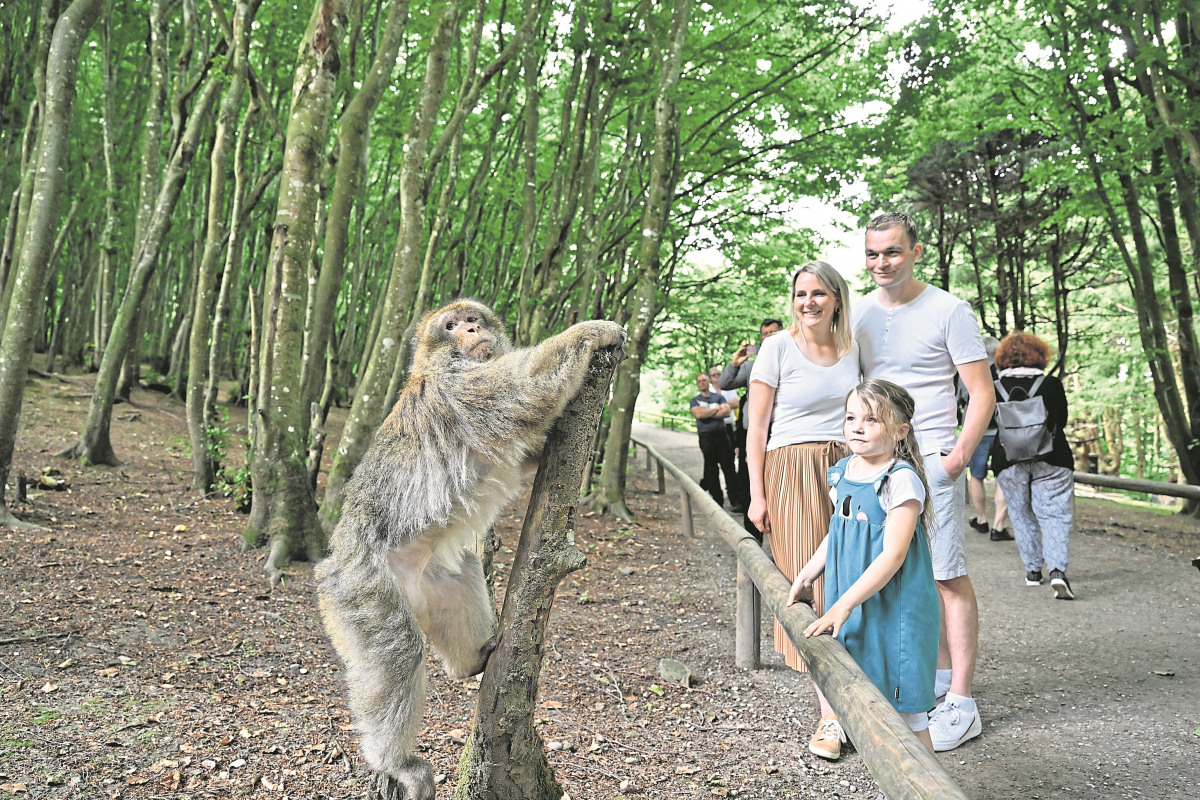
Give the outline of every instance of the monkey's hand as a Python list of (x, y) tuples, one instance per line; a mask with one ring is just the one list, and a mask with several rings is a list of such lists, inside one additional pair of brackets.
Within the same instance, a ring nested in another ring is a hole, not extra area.
[(617, 323), (605, 320), (591, 320), (578, 323), (573, 327), (578, 329), (584, 334), (584, 338), (596, 349), (614, 346), (623, 346), (627, 338), (625, 328)]

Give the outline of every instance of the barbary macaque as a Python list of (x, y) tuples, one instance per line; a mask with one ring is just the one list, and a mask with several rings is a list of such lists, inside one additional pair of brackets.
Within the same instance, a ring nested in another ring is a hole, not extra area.
[(412, 798), (433, 798), (433, 776), (429, 764), (412, 753), (426, 699), (425, 636), (429, 640), (451, 676), (464, 677), (481, 672), (497, 641), (498, 620), (474, 546), (520, 489), (540, 455), (549, 429), (581, 387), (595, 350), (625, 343), (624, 327), (608, 321), (585, 321), (529, 349), (513, 350), (500, 321), (489, 308), (473, 300), (459, 300), (423, 316), (414, 338), (414, 358), (407, 384), (346, 487), (342, 513), (330, 540), (331, 554), (316, 567), (321, 612), (326, 629), (345, 665), (349, 702), (368, 766), (403, 783)]

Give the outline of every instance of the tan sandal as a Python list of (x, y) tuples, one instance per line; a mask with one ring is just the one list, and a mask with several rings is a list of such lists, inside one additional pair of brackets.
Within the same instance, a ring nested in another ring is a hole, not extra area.
[(809, 752), (828, 760), (838, 760), (841, 755), (841, 745), (848, 740), (845, 733), (835, 715), (830, 714), (821, 718), (809, 744)]

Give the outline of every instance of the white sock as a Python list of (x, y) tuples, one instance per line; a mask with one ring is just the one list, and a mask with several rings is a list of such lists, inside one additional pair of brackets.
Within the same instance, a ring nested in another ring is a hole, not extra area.
[(937, 669), (935, 681), (935, 697), (941, 697), (946, 694), (949, 690), (951, 683), (952, 669)]
[(976, 710), (976, 704), (973, 698), (963, 696), (948, 692), (946, 696), (946, 702), (952, 703), (965, 713), (974, 713)]

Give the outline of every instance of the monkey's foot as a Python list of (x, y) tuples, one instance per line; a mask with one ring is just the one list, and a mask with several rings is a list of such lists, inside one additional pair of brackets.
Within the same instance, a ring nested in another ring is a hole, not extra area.
[(413, 755), (394, 775), (375, 773), (368, 791), (368, 800), (435, 800), (434, 778), (431, 766), (425, 761)]

